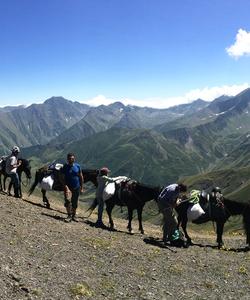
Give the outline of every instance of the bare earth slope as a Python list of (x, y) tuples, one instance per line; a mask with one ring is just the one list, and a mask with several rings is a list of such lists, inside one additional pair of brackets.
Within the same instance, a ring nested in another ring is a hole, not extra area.
[[(40, 199), (35, 197), (25, 198), (28, 200), (20, 200), (0, 194), (0, 254), (0, 299), (97, 299), (245, 299), (249, 299), (250, 293), (250, 252), (217, 250), (209, 246), (205, 247), (195, 246), (185, 249), (171, 248), (172, 250), (145, 243), (145, 236), (138, 234), (130, 235), (126, 233), (126, 222), (122, 220), (114, 220), (119, 231), (113, 232), (92, 227), (83, 219), (84, 211), (80, 206), (79, 212), (80, 222), (68, 224), (62, 221), (65, 217), (63, 203), (52, 200), (52, 210), (48, 210), (40, 206)], [(245, 237), (241, 236), (228, 237), (224, 239), (228, 246), (240, 249), (244, 245)], [(159, 227), (145, 223), (145, 230), (148, 236), (160, 237), (161, 232)], [(196, 236), (195, 241), (204, 245), (214, 245), (215, 235), (209, 236)], [(133, 227), (137, 228), (136, 220)]]

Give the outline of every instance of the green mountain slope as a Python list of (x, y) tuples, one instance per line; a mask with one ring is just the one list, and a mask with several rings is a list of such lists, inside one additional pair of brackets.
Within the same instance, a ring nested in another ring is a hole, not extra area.
[(192, 176), (182, 179), (188, 185), (189, 189), (201, 189), (210, 190), (214, 186), (219, 186), (222, 190), (223, 194), (230, 199), (239, 201), (240, 202), (246, 202), (250, 204), (250, 166), (232, 169), (229, 168), (195, 175), (196, 176)]
[(203, 169), (204, 164), (203, 159), (194, 153), (187, 153), (180, 148), (176, 143), (170, 142), (159, 133), (153, 131), (142, 129), (130, 130), (119, 128), (111, 128), (111, 129), (81, 140), (67, 144), (40, 146), (24, 149), (23, 154), (27, 157), (39, 157), (42, 162), (50, 162), (54, 160), (59, 160), (64, 161), (67, 153), (72, 151), (77, 155), (77, 160), (83, 167), (94, 168), (99, 168), (105, 165), (109, 167), (112, 171), (112, 175), (125, 175), (143, 182), (156, 185), (164, 185), (176, 180), (181, 176), (195, 174)]
[(1, 152), (7, 152), (15, 143), (22, 147), (25, 146), (40, 144), (44, 144), (51, 140), (51, 138), (55, 137), (81, 119), (86, 114), (89, 109), (88, 105), (81, 104), (77, 102), (73, 102), (60, 97), (52, 97), (44, 102), (43, 104), (34, 104), (26, 108), (20, 107), (22, 108), (13, 109), (7, 112), (0, 112), (0, 148)]

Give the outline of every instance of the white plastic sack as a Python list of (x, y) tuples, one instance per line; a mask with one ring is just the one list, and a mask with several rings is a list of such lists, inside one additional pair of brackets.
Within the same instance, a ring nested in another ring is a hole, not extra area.
[(191, 205), (188, 207), (187, 213), (187, 217), (189, 221), (192, 221), (197, 219), (202, 215), (206, 213), (204, 211), (198, 202), (197, 204)]
[(116, 183), (119, 184), (124, 181), (128, 181), (130, 179), (128, 177), (124, 176), (119, 176), (117, 177), (113, 177), (113, 181), (114, 179)]
[(44, 177), (41, 182), (40, 185), (41, 189), (43, 189), (47, 191), (48, 190), (52, 190), (52, 185), (53, 187), (54, 179), (50, 176), (46, 176), (48, 177)]
[(107, 185), (104, 189), (103, 194), (103, 200), (105, 201), (112, 197), (114, 195), (115, 191), (115, 184), (116, 183), (112, 182), (108, 184)]

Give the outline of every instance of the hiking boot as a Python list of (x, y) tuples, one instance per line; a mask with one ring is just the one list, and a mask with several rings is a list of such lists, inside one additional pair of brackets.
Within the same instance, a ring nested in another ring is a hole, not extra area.
[(72, 219), (71, 215), (68, 215), (67, 218), (64, 219), (64, 222), (68, 223), (72, 221)]

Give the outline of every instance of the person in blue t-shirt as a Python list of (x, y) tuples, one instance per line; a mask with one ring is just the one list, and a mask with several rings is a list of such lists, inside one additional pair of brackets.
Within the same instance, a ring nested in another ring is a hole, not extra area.
[(78, 200), (80, 192), (83, 192), (83, 178), (81, 168), (79, 164), (75, 162), (75, 155), (72, 153), (68, 153), (67, 158), (67, 163), (62, 167), (61, 171), (64, 176), (63, 175), (64, 189), (65, 203), (64, 205), (67, 211), (68, 216), (65, 220), (65, 222), (71, 222), (72, 220), (76, 222), (78, 221), (76, 217), (76, 211), (78, 204)]

